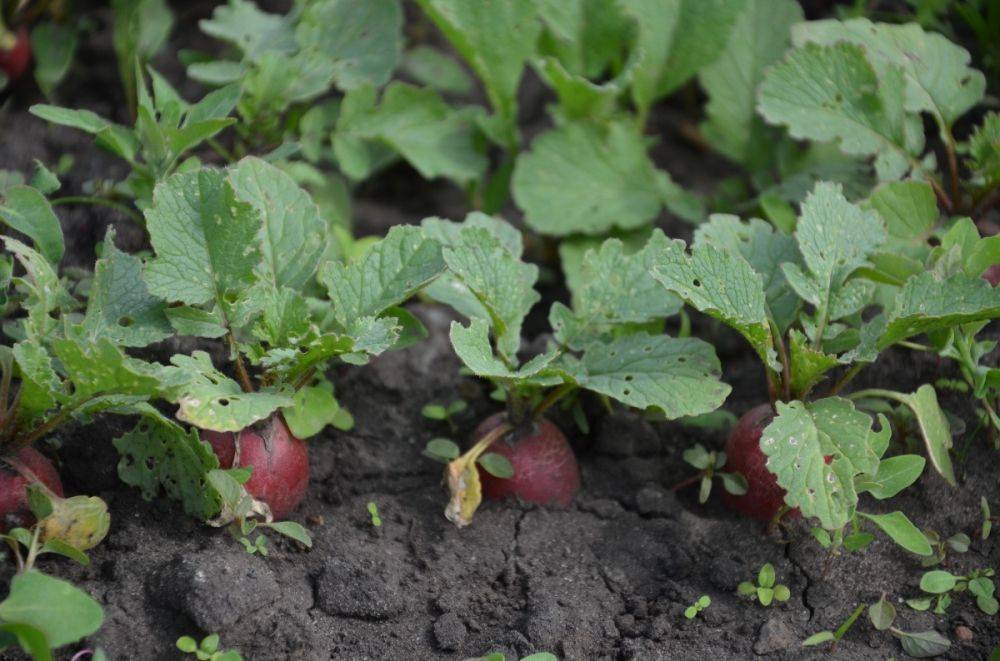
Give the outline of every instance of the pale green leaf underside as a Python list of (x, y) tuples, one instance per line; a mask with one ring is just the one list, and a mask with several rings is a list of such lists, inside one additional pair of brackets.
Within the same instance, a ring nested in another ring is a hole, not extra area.
[(496, 356), (490, 344), (488, 323), (482, 319), (472, 319), (467, 327), (453, 321), (450, 330), (450, 337), (454, 350), (465, 366), (480, 377), (503, 380), (523, 380), (535, 377), (539, 377), (556, 383), (561, 382), (560, 378), (547, 373), (546, 369), (557, 356), (556, 352), (540, 354), (519, 368), (511, 367)]
[(61, 226), (50, 204), (38, 190), (29, 186), (16, 186), (0, 192), (0, 221), (31, 238), (40, 253), (52, 264), (58, 264), (64, 254), (64, 238)]

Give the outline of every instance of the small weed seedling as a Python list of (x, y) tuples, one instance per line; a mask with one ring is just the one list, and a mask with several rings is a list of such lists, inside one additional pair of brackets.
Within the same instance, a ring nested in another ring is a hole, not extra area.
[(421, 414), (427, 419), (446, 422), (449, 428), (453, 433), (457, 431), (457, 427), (454, 421), (454, 416), (466, 410), (468, 404), (463, 400), (459, 399), (453, 401), (448, 404), (440, 404), (434, 403), (426, 405), (422, 408)]
[(380, 516), (378, 507), (375, 502), (367, 502), (367, 510), (369, 514), (371, 525), (375, 528), (380, 528), (383, 522)]
[(1000, 519), (1000, 517), (995, 517), (991, 515), (990, 506), (986, 497), (982, 495), (980, 502), (980, 510), (982, 515), (983, 521), (980, 528), (980, 538), (984, 541), (988, 539), (992, 530), (993, 521)]
[(837, 644), (850, 629), (865, 610), (867, 604), (861, 603), (857, 607), (847, 619), (834, 631), (827, 630), (818, 632), (810, 636), (802, 642), (803, 646), (808, 647), (820, 645), (829, 642), (831, 650), (836, 647)]
[[(521, 657), (520, 661), (558, 661), (558, 658), (554, 654), (547, 652), (538, 652), (525, 657)], [(469, 661), (506, 661), (506, 657), (503, 653), (495, 652), (482, 657), (466, 660)]]
[(720, 471), (726, 464), (726, 452), (709, 452), (700, 444), (696, 444), (684, 451), (683, 458), (685, 462), (699, 470), (697, 474), (675, 485), (672, 490), (677, 490), (696, 482), (700, 484), (698, 500), (702, 504), (706, 503), (711, 493), (713, 478), (718, 477), (727, 493), (735, 495), (742, 495), (746, 493), (747, 487), (746, 479), (741, 474)]
[(776, 583), (776, 577), (773, 565), (766, 563), (760, 569), (755, 583), (747, 580), (739, 584), (737, 591), (740, 596), (754, 598), (762, 605), (766, 607), (775, 602), (782, 603), (787, 601), (790, 597), (790, 589), (785, 585)]
[(932, 554), (921, 559), (922, 566), (927, 567), (938, 565), (944, 562), (949, 552), (960, 553), (967, 553), (971, 542), (970, 537), (964, 533), (957, 533), (943, 540), (940, 535), (935, 531), (931, 530), (924, 530), (924, 534), (932, 548)]
[(952, 601), (951, 595), (967, 591), (975, 597), (977, 605), (982, 612), (988, 615), (995, 615), (1000, 609), (1000, 604), (995, 596), (995, 587), (993, 579), (996, 572), (991, 568), (976, 570), (965, 576), (957, 576), (942, 570), (935, 570), (927, 572), (921, 577), (920, 588), (927, 594), (923, 596), (907, 600), (907, 605), (916, 610), (928, 610), (934, 605), (933, 613), (943, 615)]
[(687, 619), (693, 619), (701, 612), (708, 608), (711, 603), (711, 599), (708, 595), (704, 595), (684, 610), (684, 617)]
[(426, 289), (427, 295), (450, 305), (470, 320), (467, 326), (454, 321), (449, 335), (454, 349), (468, 371), (491, 382), (506, 404), (508, 410), (485, 420), (474, 433), (474, 445), (462, 455), (457, 445), (438, 438), (427, 447), (427, 453), (447, 463), (446, 479), (452, 494), (445, 515), (460, 527), (469, 524), (484, 494), (493, 498), (516, 496), (530, 502), (568, 506), (579, 487), (579, 471), (574, 454), (562, 432), (543, 416), (551, 407), (589, 391), (639, 409), (657, 408), (669, 419), (716, 410), (730, 389), (719, 381), (720, 366), (712, 348), (698, 339), (670, 337), (660, 332), (664, 318), (678, 311), (679, 301), (660, 290), (648, 273), (651, 258), (668, 244), (662, 232), (655, 232), (642, 250), (626, 256), (622, 242), (612, 238), (584, 256), (581, 279), (574, 286), (572, 308), (556, 302), (549, 313), (554, 337), (547, 349), (523, 363), (519, 354), (522, 346), (521, 327), (528, 312), (541, 296), (534, 290), (539, 268), (521, 261), (522, 237), (512, 226), (496, 218), (474, 212), (462, 224), (427, 218), (422, 227), (442, 244), (447, 273)]
[(184, 653), (192, 655), (199, 661), (243, 661), (242, 655), (236, 650), (219, 651), (220, 638), (219, 634), (211, 634), (202, 639), (200, 643), (194, 638), (190, 636), (182, 636), (176, 642), (177, 649)]

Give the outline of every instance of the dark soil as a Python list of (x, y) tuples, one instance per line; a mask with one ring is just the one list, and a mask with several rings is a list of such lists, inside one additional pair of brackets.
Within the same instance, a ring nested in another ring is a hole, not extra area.
[[(872, 603), (884, 592), (898, 605), (898, 627), (910, 631), (936, 629), (953, 641), (948, 659), (983, 659), (1000, 641), (997, 619), (980, 613), (967, 594), (957, 596), (946, 617), (912, 611), (900, 602), (919, 593), (920, 562), (881, 536), (863, 552), (827, 558), (800, 520), (774, 534), (712, 502), (699, 507), (691, 490), (675, 492), (669, 488), (690, 475), (680, 453), (695, 442), (720, 450), (725, 433), (645, 420), (628, 412), (596, 415), (590, 436), (574, 433), (585, 485), (572, 509), (553, 510), (512, 503), (487, 503), (468, 529), (458, 530), (443, 517), (442, 467), (420, 455), (426, 441), (449, 430), (420, 416), (422, 405), (463, 397), (472, 405), (457, 421), (464, 435), (493, 410), (483, 385), (461, 377), (447, 338), (448, 313), (437, 307), (416, 305), (432, 336), (421, 345), (379, 358), (364, 368), (346, 367), (333, 372), (339, 395), (358, 421), (352, 433), (329, 432), (311, 441), (312, 485), (295, 519), (310, 528), (316, 541), (311, 551), (275, 538), (268, 558), (248, 555), (229, 535), (184, 517), (171, 501), (146, 502), (117, 480), (111, 439), (126, 430), (128, 422), (113, 417), (64, 433), (58, 454), (68, 491), (101, 495), (112, 509), (113, 528), (86, 568), (57, 560), (42, 562), (45, 570), (74, 581), (103, 604), (107, 622), (87, 645), (104, 647), (111, 659), (177, 659), (176, 638), (219, 632), (224, 647), (239, 649), (247, 659), (462, 659), (501, 650), (513, 658), (544, 649), (567, 659), (665, 659), (828, 658), (829, 648), (803, 649), (799, 643), (813, 632), (836, 628), (861, 602)], [(929, 469), (916, 486), (888, 504), (944, 536), (978, 531), (980, 495), (1000, 509), (997, 453), (975, 428), (972, 406), (964, 396), (942, 393), (945, 407), (958, 416), (955, 440), (962, 488), (954, 490)], [(77, 194), (96, 172), (111, 179), (126, 174), (121, 164), (93, 147), (87, 135), (48, 127), (25, 111), (38, 95), (29, 88), (19, 90), (0, 112), (0, 167), (27, 172), (34, 157), (51, 164), (63, 153), (73, 153), (76, 163), (61, 194)], [(397, 222), (414, 222), (428, 215), (464, 216), (464, 197), (446, 184), (421, 182), (409, 169), (397, 166), (359, 189), (355, 207), (359, 233), (376, 233)], [(108, 44), (108, 12), (99, 9), (79, 67), (59, 92), (59, 101), (124, 120), (121, 94)], [(123, 249), (142, 248), (145, 235), (124, 217), (104, 209), (62, 207), (59, 212), (68, 241), (65, 265), (88, 266), (108, 224), (116, 224)], [(734, 392), (726, 406), (738, 416), (767, 396), (757, 361), (733, 335), (705, 322), (702, 335), (717, 344)], [(704, 191), (727, 167), (667, 134), (655, 155), (685, 185)], [(936, 362), (890, 352), (860, 380), (905, 390), (950, 374)], [(836, 648), (835, 659), (883, 659), (903, 656), (896, 638), (875, 631), (862, 617)], [(771, 562), (793, 596), (784, 604), (766, 608), (736, 596), (737, 583), (753, 578), (764, 562)], [(952, 572), (1000, 566), (1000, 552), (993, 538), (947, 560)], [(201, 44), (192, 23), (211, 5), (192, 3), (170, 51)], [(713, 604), (693, 621), (682, 617), (684, 608), (706, 593)], [(524, 112), (529, 118), (542, 116), (543, 101), (528, 89)], [(165, 58), (155, 64), (178, 84), (184, 79), (175, 62)], [(365, 507), (376, 502), (384, 524), (375, 529)], [(863, 499), (865, 511), (887, 511), (886, 504)], [(196, 86), (181, 86), (190, 99), (198, 95)], [(955, 632), (960, 626), (972, 636), (965, 642)], [(1, 588), (13, 569), (4, 564)], [(669, 223), (675, 236), (687, 230)]]

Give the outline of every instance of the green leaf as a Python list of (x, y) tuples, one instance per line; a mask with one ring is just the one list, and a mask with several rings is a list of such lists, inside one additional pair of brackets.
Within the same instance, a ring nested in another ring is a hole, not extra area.
[(914, 633), (902, 632), (898, 633), (903, 650), (913, 658), (931, 658), (944, 654), (950, 647), (950, 641), (937, 632), (932, 630), (930, 631)]
[(704, 447), (699, 443), (687, 449), (682, 453), (682, 457), (685, 462), (698, 469), (703, 470), (709, 467), (711, 459), (709, 454)]
[(361, 257), (347, 265), (334, 261), (327, 262), (320, 270), (319, 280), (328, 289), (336, 320), (356, 339), (361, 337), (361, 331), (370, 323), (358, 324), (363, 318), (380, 315), (389, 308), (401, 304), (421, 289), (444, 269), (440, 245), (426, 236), (420, 228), (409, 226), (396, 226), (380, 241), (375, 244)]
[(16, 343), (12, 348), (12, 355), (17, 365), (21, 379), (20, 401), (18, 415), (23, 421), (29, 421), (45, 413), (55, 405), (57, 396), (62, 400), (65, 396), (65, 390), (56, 372), (50, 355), (38, 340), (29, 339)]
[(776, 131), (767, 128), (756, 113), (757, 91), (766, 69), (784, 54), (790, 41), (790, 27), (804, 18), (799, 3), (789, 0), (747, 0), (718, 59), (700, 71), (699, 80), (709, 99), (705, 107), (706, 120), (702, 125), (702, 132), (716, 150), (738, 163), (746, 165), (752, 170), (766, 164), (768, 156), (772, 152)]
[(459, 446), (451, 440), (443, 438), (434, 438), (428, 442), (423, 452), (424, 455), (437, 461), (448, 462), (459, 457), (461, 453)]
[(806, 647), (819, 645), (828, 642), (834, 641), (835, 639), (834, 633), (830, 631), (822, 631), (810, 636), (802, 642), (802, 646)]
[[(580, 75), (572, 74), (557, 58), (547, 57), (535, 62), (536, 70), (545, 83), (552, 88), (558, 99), (558, 105), (551, 109), (557, 122), (567, 121), (588, 120), (595, 122), (608, 122), (620, 111), (618, 99), (630, 81), (633, 67), (628, 66), (614, 79), (598, 84)], [(588, 6), (598, 6), (592, 2)]]
[(921, 578), (920, 587), (923, 591), (932, 594), (941, 594), (949, 592), (955, 588), (959, 578), (946, 571), (940, 570), (934, 570), (925, 573)]
[(867, 205), (879, 213), (885, 224), (890, 237), (914, 244), (921, 244), (926, 241), (938, 219), (939, 215), (936, 197), (930, 185), (924, 182), (909, 180), (884, 183), (874, 190), (868, 200)]
[(402, 63), (402, 70), (410, 77), (421, 85), (447, 94), (466, 95), (473, 90), (473, 82), (462, 66), (451, 57), (443, 52), (431, 46), (422, 44), (414, 47), (405, 54)]
[(199, 28), (206, 34), (227, 42), (240, 49), (250, 59), (256, 61), (265, 52), (291, 52), (298, 48), (289, 17), (261, 11), (256, 4), (247, 0), (235, 0), (227, 4), (216, 6), (211, 19), (199, 21)]
[(791, 386), (793, 392), (802, 395), (809, 392), (823, 377), (825, 373), (839, 366), (840, 362), (837, 357), (814, 349), (809, 343), (808, 339), (799, 330), (792, 328), (788, 334), (789, 357), (791, 376)]
[(857, 486), (859, 491), (867, 491), (878, 500), (883, 500), (893, 497), (916, 481), (922, 473), (926, 462), (922, 456), (916, 455), (899, 455), (881, 461), (875, 476), (869, 479), (862, 479)]
[(776, 577), (774, 567), (769, 563), (765, 563), (758, 572), (757, 583), (760, 587), (770, 588), (775, 585)]
[(40, 553), (50, 553), (63, 556), (85, 566), (90, 564), (90, 558), (82, 551), (68, 543), (59, 539), (50, 539), (40, 546)]
[(150, 239), (157, 256), (147, 266), (145, 278), (151, 292), (169, 301), (197, 305), (213, 302), (221, 306), (233, 295), (245, 289), (253, 279), (254, 270), (260, 261), (259, 235), (262, 220), (253, 206), (240, 200), (223, 172), (202, 169), (174, 175), (156, 186), (151, 207), (145, 211)]
[(50, 647), (56, 648), (73, 643), (96, 632), (104, 620), (101, 607), (92, 597), (69, 583), (32, 570), (13, 576), (8, 596), (0, 605), (0, 618), (7, 624), (27, 625), (43, 633)]
[(657, 169), (648, 156), (643, 138), (634, 128), (622, 123), (614, 123), (602, 128), (579, 122), (573, 122), (547, 132), (532, 142), (531, 150), (517, 158), (512, 180), (512, 190), (515, 201), (524, 211), (527, 225), (540, 233), (557, 236), (572, 234), (604, 234), (613, 228), (630, 229), (648, 224), (658, 215), (665, 201), (665, 194), (673, 185), (668, 174)]
[(978, 321), (983, 321), (1000, 317), (1000, 289), (995, 289), (979, 277), (957, 273), (945, 278), (930, 270), (910, 278), (896, 295), (894, 304), (887, 315), (887, 326), (878, 341), (878, 348), (882, 349), (898, 342), (919, 334)]
[(726, 492), (735, 495), (745, 495), (748, 491), (748, 483), (745, 477), (739, 473), (733, 473), (722, 472), (715, 474), (721, 479)]
[(207, 472), (219, 466), (218, 460), (208, 443), (201, 440), (196, 430), (186, 430), (150, 408), (133, 429), (112, 441), (121, 458), (118, 464), (118, 475), (126, 484), (140, 489), (143, 497), (148, 500), (158, 496), (162, 488), (168, 497), (181, 503), (186, 514), (205, 521), (219, 511), (219, 504), (207, 485)]
[(495, 356), (489, 342), (489, 326), (487, 321), (482, 319), (472, 319), (468, 327), (453, 321), (450, 330), (450, 339), (456, 354), (467, 368), (478, 376), (494, 379), (511, 380), (540, 380), (548, 385), (554, 385), (562, 382), (561, 377), (551, 377), (549, 366), (557, 356), (556, 352), (542, 353), (526, 363), (519, 369), (514, 368)]
[(792, 32), (796, 45), (811, 42), (826, 45), (845, 42), (852, 43), (864, 48), (872, 64), (882, 77), (888, 69), (901, 68), (906, 82), (906, 110), (913, 113), (928, 112), (944, 125), (949, 126), (982, 99), (987, 84), (982, 73), (969, 67), (970, 54), (940, 34), (925, 31), (915, 22), (902, 25), (875, 23), (863, 18), (841, 22), (835, 20), (813, 21), (799, 24)]
[(318, 434), (325, 427), (334, 423), (340, 411), (340, 406), (334, 395), (332, 383), (323, 380), (318, 385), (301, 387), (293, 397), (293, 405), (282, 409), (283, 416), (292, 433), (296, 438), (305, 439)]
[(252, 206), (261, 219), (259, 246), (264, 260), (261, 266), (263, 278), (277, 288), (286, 287), (300, 289), (313, 278), (326, 247), (325, 235), (328, 230), (327, 223), (321, 218), (319, 209), (307, 192), (297, 185), (289, 175), (269, 163), (254, 157), (247, 157), (228, 169), (228, 179), (238, 199)]
[(937, 472), (952, 486), (957, 485), (949, 452), (953, 444), (948, 420), (938, 402), (936, 392), (931, 384), (924, 384), (911, 394), (889, 392), (888, 395), (908, 406), (915, 415), (927, 449), (929, 459)]
[[(77, 110), (45, 104), (37, 104), (29, 108), (30, 113), (52, 123), (70, 127), (96, 135), (104, 130), (112, 124), (89, 110)], [(119, 126), (120, 130), (125, 128)]]
[(887, 514), (878, 515), (858, 512), (858, 514), (874, 523), (900, 546), (910, 552), (920, 556), (926, 556), (931, 555), (932, 549), (924, 534), (901, 512), (895, 511)]
[(870, 543), (874, 541), (874, 535), (867, 533), (855, 533), (844, 537), (843, 544), (845, 549), (849, 551), (857, 551), (867, 547)]
[(538, 277), (538, 267), (521, 261), (490, 231), (481, 227), (468, 227), (461, 230), (459, 242), (443, 248), (443, 256), (450, 272), (471, 292), (487, 314), (489, 323), (497, 340), (497, 349), (506, 362), (514, 362), (520, 343), (521, 328), (524, 318), (541, 296), (533, 289)]
[(879, 76), (861, 47), (847, 42), (828, 47), (809, 44), (791, 51), (783, 61), (770, 68), (760, 86), (758, 108), (762, 116), (770, 123), (786, 126), (792, 137), (823, 142), (837, 141), (844, 154), (859, 156), (875, 156), (880, 179), (898, 179), (909, 170), (913, 152), (920, 145), (909, 145), (904, 112), (905, 81), (902, 70), (890, 67)]
[(567, 370), (579, 386), (614, 398), (625, 404), (642, 410), (655, 406), (669, 419), (705, 413), (719, 407), (731, 390), (730, 386), (720, 381), (721, 368), (712, 346), (695, 338), (672, 338), (665, 335), (652, 336), (645, 333), (636, 333), (605, 342), (596, 342), (589, 345), (579, 360), (567, 360)]
[(483, 467), (487, 472), (495, 477), (502, 479), (511, 479), (514, 475), (514, 468), (508, 459), (502, 455), (491, 452), (487, 452), (478, 458), (477, 463)]
[(38, 482), (31, 482), (26, 485), (25, 490), (28, 507), (37, 520), (42, 520), (51, 514), (53, 510), (53, 502), (44, 488)]
[(884, 593), (880, 598), (878, 602), (869, 606), (868, 611), (869, 618), (876, 630), (880, 631), (884, 631), (890, 628), (896, 616), (896, 609), (885, 597)]
[[(891, 433), (886, 419), (880, 415), (882, 432), (874, 432), (871, 428), (872, 420), (866, 413), (856, 410), (851, 402), (841, 398), (832, 397), (807, 403), (799, 401), (777, 404), (778, 414), (763, 432), (759, 446), (768, 458), (766, 468), (776, 476), (778, 484), (786, 490), (785, 501), (789, 507), (799, 507), (805, 516), (818, 518), (823, 527), (830, 531), (842, 528), (853, 516), (857, 501), (854, 481), (857, 474), (872, 475), (877, 471), (880, 456), (873, 448)], [(832, 457), (829, 464), (825, 457)]]
[(42, 255), (18, 240), (8, 237), (1, 237), (8, 252), (21, 264), (25, 272), (23, 276), (12, 278), (13, 283), (23, 288), (27, 294), (20, 306), (27, 311), (27, 319), (24, 323), (26, 332), (30, 336), (45, 337), (55, 330), (59, 324), (51, 313), (63, 307), (70, 307), (74, 302), (65, 289), (54, 268)]
[(403, 42), (403, 13), (398, 0), (370, 0), (358, 3), (351, 0), (324, 0), (307, 4), (300, 18), (296, 31), (297, 42), (302, 49), (312, 51), (311, 57), (328, 57), (333, 63), (334, 80), (340, 89), (346, 91), (367, 84), (381, 86), (388, 82), (401, 57)]
[(429, 419), (438, 420), (444, 420), (448, 418), (448, 413), (444, 405), (436, 404), (428, 404), (423, 407), (421, 411), (422, 416)]
[(779, 584), (775, 586), (774, 591), (774, 599), (780, 602), (784, 602), (788, 600), (791, 596), (789, 588), (787, 586)]
[(72, 63), (78, 47), (78, 28), (68, 23), (57, 23), (48, 21), (38, 24), (31, 32), (31, 49), (34, 62), (34, 74), (40, 88), (47, 97), (51, 96), (55, 88), (67, 74)]
[(672, 241), (661, 254), (650, 272), (666, 289), (678, 295), (694, 308), (726, 323), (744, 336), (765, 363), (773, 370), (780, 369), (774, 349), (762, 278), (742, 256), (729, 253), (710, 245), (697, 246), (688, 255), (682, 241)]
[(766, 607), (773, 603), (775, 596), (775, 589), (768, 587), (758, 587), (756, 591), (759, 602)]
[(983, 185), (994, 186), (1000, 182), (1000, 149), (996, 148), (1000, 140), (1000, 113), (990, 112), (985, 116), (981, 125), (977, 127), (969, 139), (968, 144), (970, 158), (969, 163), (971, 169), (976, 173), (976, 177)]
[(112, 341), (103, 337), (96, 340), (86, 340), (79, 338), (64, 338), (53, 341), (52, 346), (53, 352), (73, 386), (73, 401), (82, 401), (102, 395), (121, 394), (148, 397), (154, 396), (161, 392), (160, 380), (150, 364), (128, 356)]
[(644, 116), (654, 102), (677, 89), (701, 69), (717, 60), (725, 47), (735, 20), (743, 8), (745, 2), (729, 0), (679, 0), (667, 3), (656, 0), (625, 0), (621, 6), (635, 21), (637, 34), (633, 54), (638, 60), (633, 82), (633, 98), (639, 108), (640, 115)]
[(58, 264), (64, 254), (64, 237), (59, 221), (48, 201), (38, 190), (28, 186), (15, 186), (2, 193), (3, 199), (0, 205), (0, 219), (9, 226), (31, 238), (41, 254), (52, 264)]
[(600, 78), (621, 59), (624, 40), (630, 35), (632, 20), (625, 13), (620, 3), (608, 2), (601, 0), (541, 0), (535, 3), (538, 13), (546, 28), (539, 45), (540, 52), (554, 55), (551, 61), (556, 61), (575, 77), (581, 80)]
[(165, 313), (165, 303), (161, 300), (151, 296), (142, 278), (143, 266), (141, 259), (118, 250), (114, 244), (114, 232), (110, 229), (104, 241), (102, 256), (96, 263), (83, 326), (87, 335), (92, 338), (105, 337), (122, 346), (131, 347), (143, 347), (166, 338), (174, 332)]
[(265, 525), (278, 532), (283, 535), (301, 543), (308, 548), (311, 548), (313, 543), (310, 533), (299, 523), (292, 521), (277, 521)]
[(279, 408), (291, 406), (293, 401), (290, 395), (271, 389), (263, 389), (252, 392), (244, 392), (238, 383), (214, 368), (208, 354), (202, 351), (196, 351), (190, 356), (176, 354), (170, 359), (174, 366), (165, 370), (171, 380), (170, 399), (180, 405), (176, 418), (200, 428), (218, 431), (239, 431), (253, 423), (265, 418)]
[(517, 93), (525, 62), (535, 54), (536, 43), (541, 29), (532, 0), (498, 0), (489, 3), (469, 2), (462, 0), (418, 0), (418, 4), (433, 21), (456, 50), (468, 63), (483, 83), (491, 106), (498, 117), (497, 137), (508, 149), (518, 144), (516, 119), (517, 113)]
[(176, 647), (181, 651), (187, 653), (194, 653), (198, 648), (198, 644), (196, 640), (189, 636), (181, 636), (175, 643)]
[(737, 589), (737, 593), (742, 596), (752, 596), (756, 595), (757, 587), (752, 583), (748, 581), (744, 581), (739, 584)]
[[(334, 136), (334, 148), (339, 160), (344, 163), (346, 173), (354, 179), (366, 178), (379, 163), (366, 157), (357, 165), (353, 165), (358, 141), (373, 141), (400, 154), (426, 179), (445, 177), (464, 185), (483, 176), (488, 160), (477, 145), (473, 131), (476, 108), (453, 109), (432, 89), (414, 87), (400, 82), (393, 82), (385, 89), (380, 103), (366, 113), (341, 113)], [(365, 145), (361, 154), (372, 148)]]

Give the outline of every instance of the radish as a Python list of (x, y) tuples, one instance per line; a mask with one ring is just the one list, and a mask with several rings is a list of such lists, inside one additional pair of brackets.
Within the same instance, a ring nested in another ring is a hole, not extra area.
[[(556, 425), (543, 417), (509, 430), (490, 445), (488, 450), (506, 458), (514, 468), (513, 476), (508, 479), (493, 476), (479, 465), (479, 471), (484, 495), (492, 500), (513, 496), (524, 501), (543, 505), (570, 506), (580, 486), (580, 472), (574, 452), (563, 434)], [(474, 439), (478, 441), (508, 420), (506, 413), (498, 413), (484, 420), (475, 431)]]
[(6, 76), (10, 82), (14, 82), (23, 76), (28, 67), (31, 56), (30, 40), (27, 28), (21, 27), (14, 33), (8, 33), (0, 38), (0, 69)]
[(309, 474), (308, 448), (305, 442), (293, 436), (280, 415), (273, 415), (262, 425), (246, 428), (239, 432), (222, 432), (201, 430), (202, 439), (209, 442), (224, 469), (235, 467), (252, 467), (252, 474), (244, 486), (249, 494), (268, 505), (274, 518), (280, 520), (290, 515), (302, 501), (308, 484)]
[(5, 531), (14, 527), (25, 527), (32, 524), (33, 519), (27, 501), (26, 486), (38, 481), (59, 497), (63, 497), (63, 488), (58, 474), (51, 462), (38, 451), (29, 446), (19, 451), (16, 456), (6, 460), (10, 466), (0, 469), (0, 529)]
[(1000, 264), (994, 264), (984, 270), (981, 276), (983, 279), (990, 283), (991, 286), (996, 287), (1000, 281)]
[(775, 416), (774, 408), (768, 402), (753, 408), (742, 416), (730, 434), (725, 447), (728, 469), (743, 475), (747, 482), (748, 489), (746, 494), (739, 496), (723, 491), (723, 500), (727, 506), (758, 520), (769, 521), (775, 517), (784, 505), (785, 490), (778, 486), (776, 476), (766, 468), (767, 458), (762, 451), (759, 444), (762, 433)]

